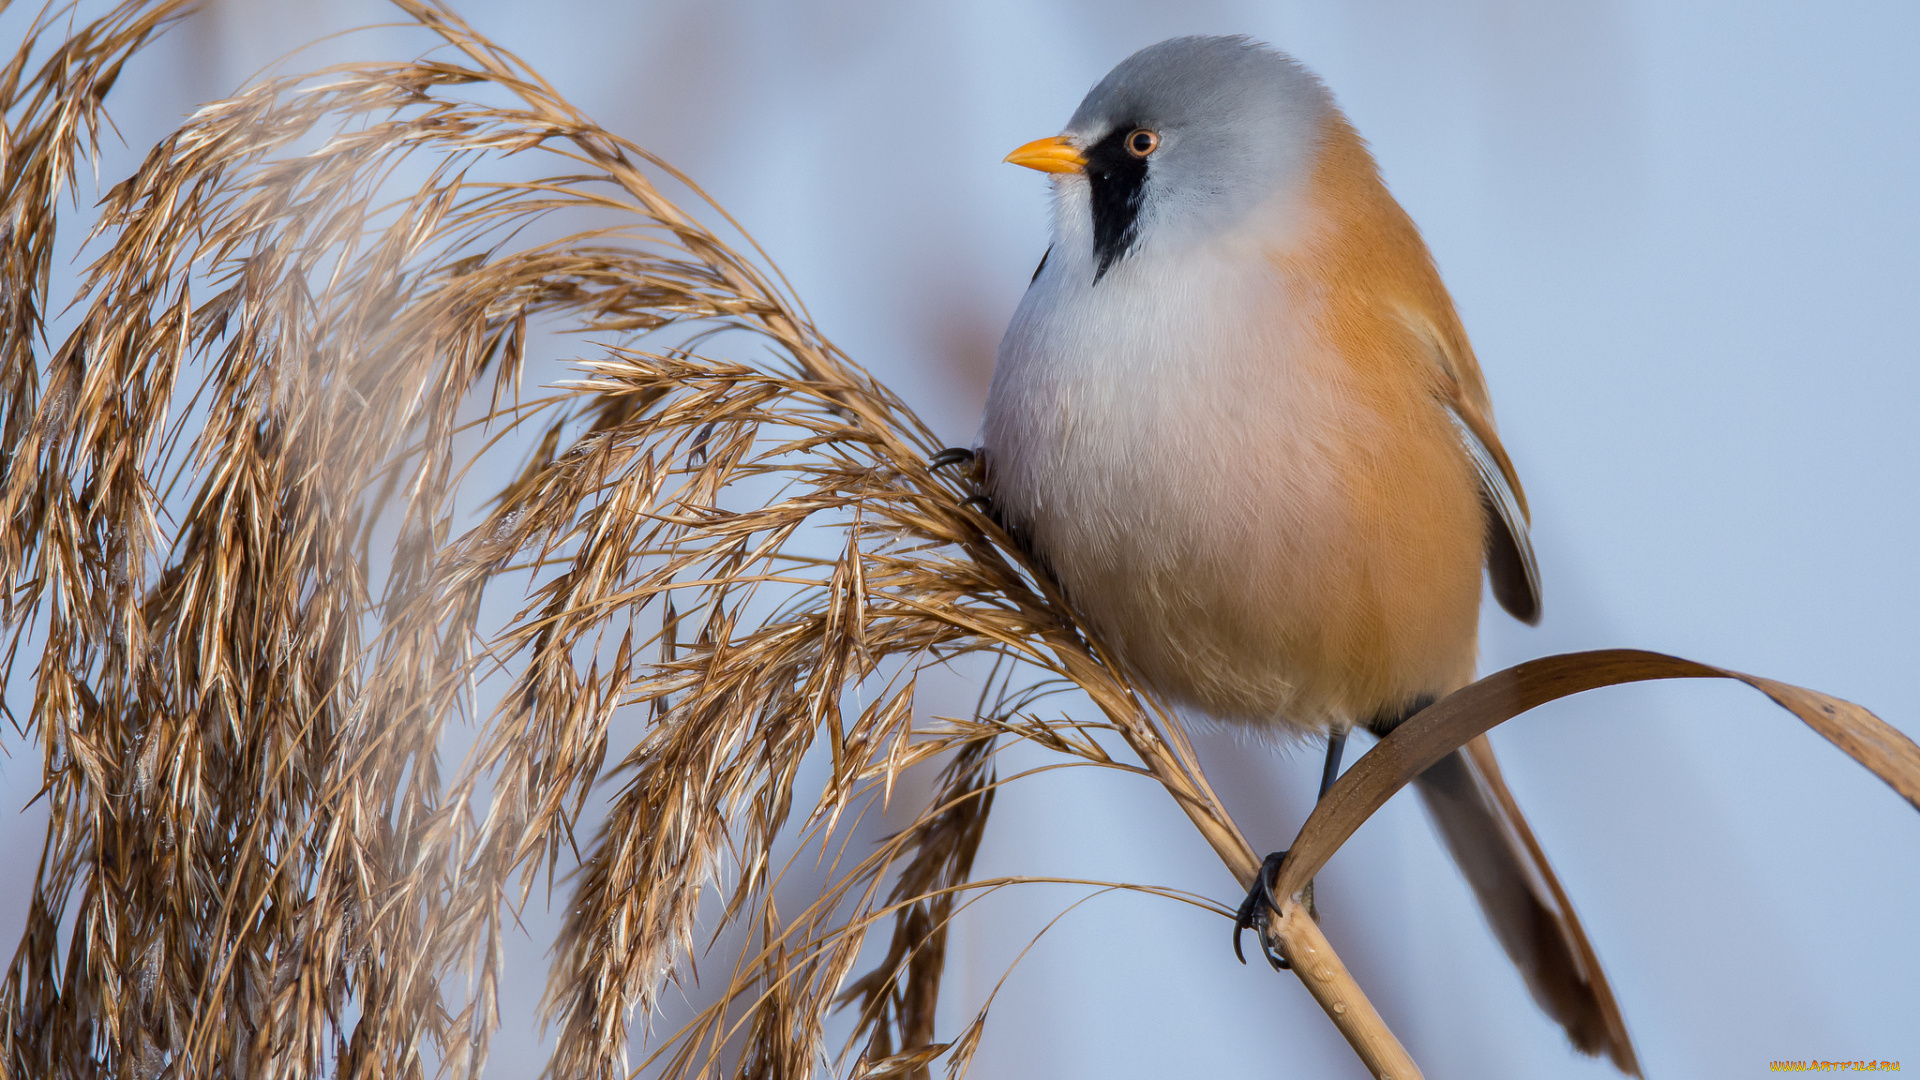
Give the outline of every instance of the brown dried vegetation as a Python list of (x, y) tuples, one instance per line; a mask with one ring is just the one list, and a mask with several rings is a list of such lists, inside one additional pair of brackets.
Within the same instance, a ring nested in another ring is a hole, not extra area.
[[(539, 883), (574, 877), (548, 993), (556, 1077), (617, 1077), (664, 985), (690, 971), (702, 893), (722, 886), (723, 923), (752, 929), (716, 1004), (656, 1043), (668, 1075), (810, 1076), (833, 1053), (867, 1079), (965, 1069), (985, 1015), (944, 1043), (933, 1029), (948, 923), (969, 894), (1018, 883), (969, 876), (997, 786), (995, 750), (1024, 738), (1073, 762), (1147, 774), (1166, 788), (1244, 886), (1258, 864), (1209, 788), (1179, 725), (1119, 673), (1039, 570), (966, 500), (965, 478), (929, 471), (935, 438), (896, 397), (830, 345), (770, 271), (666, 199), (659, 185), (693, 185), (641, 149), (599, 128), (524, 64), (430, 2), (397, 0), (442, 46), (428, 58), (268, 79), (197, 112), (102, 203), (73, 331), (50, 343), (46, 319), (55, 227), (122, 63), (183, 10), (178, 0), (134, 1), (50, 44), (44, 17), (0, 80), (6, 139), (0, 177), (0, 561), (12, 662), (32, 666), (33, 712), (15, 722), (42, 747), (50, 821), (31, 917), (4, 984), (4, 1073), (21, 1076), (465, 1076), (483, 1064), (510, 921)], [(1451, 698), (1383, 743), (1310, 821), (1282, 881), (1302, 883), (1434, 746), (1444, 754), (1511, 714), (1512, 693), (1464, 710)], [(935, 721), (915, 714), (915, 673), (973, 652), (997, 656), (975, 716)], [(586, 331), (599, 343), (575, 380), (522, 400), (527, 350), (542, 327)], [(828, 882), (805, 909), (785, 917), (771, 901), (783, 834), (824, 854)], [(1880, 757), (1828, 734), (1917, 800), (1920, 753), (1857, 709), (1833, 730), (1879, 740)], [(927, 803), (872, 850), (849, 850), (846, 825), (919, 769)], [(501, 485), (487, 455), (514, 430), (540, 431), (539, 450)], [(1066, 688), (1090, 697), (1104, 724), (1042, 718), (1037, 702)], [(459, 720), (474, 725), (474, 749), (445, 775), (437, 753)], [(838, 1005), (857, 1018), (845, 1048), (824, 1046), (826, 1018)], [(793, 791), (810, 752), (829, 763), (819, 794)], [(616, 724), (645, 727), (634, 751), (609, 766)], [(574, 834), (598, 798), (608, 812), (588, 843)], [(517, 612), (490, 624), (486, 599), (505, 593)], [(1110, 757), (1095, 729), (1124, 741), (1136, 761)], [(538, 159), (552, 174), (517, 180), (510, 167)], [(1796, 690), (1809, 720), (1832, 700)], [(569, 216), (586, 228), (538, 241)]]

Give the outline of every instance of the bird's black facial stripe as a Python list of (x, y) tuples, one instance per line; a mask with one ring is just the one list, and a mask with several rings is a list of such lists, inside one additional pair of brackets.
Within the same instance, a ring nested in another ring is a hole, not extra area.
[(1148, 165), (1146, 160), (1129, 152), (1125, 141), (1140, 125), (1125, 123), (1116, 126), (1108, 135), (1086, 151), (1085, 174), (1089, 180), (1097, 282), (1115, 261), (1128, 252), (1136, 238), (1138, 216), (1144, 197)]

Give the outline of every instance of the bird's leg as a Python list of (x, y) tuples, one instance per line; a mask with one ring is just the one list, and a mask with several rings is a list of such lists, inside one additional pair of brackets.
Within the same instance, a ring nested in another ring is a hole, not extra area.
[[(1241, 932), (1251, 927), (1259, 933), (1263, 950), (1270, 964), (1278, 971), (1290, 966), (1269, 943), (1266, 931), (1270, 911), (1275, 902), (1271, 892), (1271, 881), (1288, 854), (1285, 850), (1267, 855), (1255, 884), (1249, 891), (1236, 916), (1234, 938), (1236, 955), (1245, 963), (1240, 944)], [(1323, 799), (1338, 777), (1348, 730), (1340, 726), (1329, 733), (1324, 766), (1317, 799)], [(1311, 917), (1318, 921), (1313, 895), (1313, 883), (1309, 881), (1302, 896)]]
[(1323, 771), (1317, 799), (1323, 799), (1339, 775), (1339, 767), (1348, 733), (1347, 728), (1335, 728), (1329, 734)]
[[(1349, 730), (1345, 727), (1334, 727), (1329, 733), (1322, 775), (1316, 802), (1323, 800), (1339, 776), (1342, 757)], [(1315, 901), (1314, 881), (1309, 880), (1302, 891), (1303, 902), (1311, 918), (1317, 923), (1319, 918)]]

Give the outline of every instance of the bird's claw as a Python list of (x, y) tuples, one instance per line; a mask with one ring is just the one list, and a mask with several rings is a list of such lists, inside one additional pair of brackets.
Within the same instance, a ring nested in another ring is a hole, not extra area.
[(708, 457), (708, 446), (715, 428), (716, 423), (708, 423), (700, 428), (694, 438), (689, 453), (691, 460), (697, 465), (704, 465)]
[[(935, 453), (928, 461), (929, 471), (935, 471), (957, 465), (971, 467), (978, 459), (978, 455), (972, 449), (961, 447), (951, 447)], [(975, 509), (997, 521), (994, 505), (989, 495), (977, 491), (960, 502), (962, 509)], [(975, 482), (971, 486), (978, 488), (978, 475), (969, 478)]]
[(1241, 945), (1242, 933), (1247, 929), (1254, 929), (1258, 935), (1264, 956), (1276, 971), (1290, 969), (1290, 964), (1271, 944), (1267, 930), (1271, 911), (1277, 905), (1271, 890), (1273, 878), (1289, 853), (1284, 850), (1267, 855), (1235, 918), (1233, 940), (1236, 956), (1244, 964), (1245, 960)]

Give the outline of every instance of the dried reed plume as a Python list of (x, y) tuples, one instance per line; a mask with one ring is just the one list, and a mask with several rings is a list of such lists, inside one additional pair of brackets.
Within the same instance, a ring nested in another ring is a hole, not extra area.
[[(1179, 725), (1120, 672), (1039, 569), (969, 502), (967, 479), (928, 468), (939, 443), (899, 400), (826, 341), (773, 274), (660, 193), (685, 177), (577, 112), (553, 86), (430, 0), (395, 1), (443, 46), (429, 58), (270, 78), (200, 110), (103, 201), (72, 331), (53, 344), (46, 318), (55, 228), (123, 61), (183, 12), (180, 0), (132, 1), (54, 43), (44, 15), (0, 79), (6, 121), (0, 249), (0, 521), (10, 659), (32, 663), (33, 711), (15, 722), (42, 747), (50, 820), (31, 916), (4, 985), (6, 1076), (470, 1076), (484, 1064), (509, 921), (539, 883), (575, 875), (548, 991), (556, 1077), (619, 1077), (664, 984), (689, 972), (702, 891), (724, 885), (724, 923), (752, 931), (716, 1004), (649, 1045), (666, 1076), (804, 1077), (836, 1059), (866, 1079), (963, 1071), (984, 1028), (934, 1032), (947, 927), (967, 895), (1019, 882), (970, 876), (999, 777), (996, 750), (1025, 739), (1071, 762), (1148, 775), (1166, 788), (1244, 888), (1259, 864), (1207, 784)], [(1350, 770), (1305, 826), (1277, 883), (1274, 942), (1377, 1075), (1418, 1075), (1302, 909), (1305, 884), (1353, 829), (1424, 766), (1538, 702), (1621, 680), (1731, 674), (1650, 653), (1553, 657), (1489, 677), (1411, 720)], [(1920, 749), (1859, 708), (1811, 692), (1736, 675), (1770, 694), (1920, 805)], [(973, 717), (936, 721), (915, 716), (915, 673), (973, 652), (996, 658)], [(544, 327), (586, 331), (600, 341), (574, 381), (522, 399), (529, 341)], [(871, 851), (848, 846), (846, 826), (912, 769), (931, 775), (924, 807)], [(802, 911), (776, 911), (777, 840), (796, 835), (830, 854), (828, 882)], [(502, 485), (488, 455), (519, 431), (540, 432), (539, 450)], [(1066, 689), (1089, 696), (1104, 723), (1045, 719), (1036, 703)], [(459, 719), (475, 724), (475, 749), (444, 776), (437, 750)], [(604, 781), (616, 780), (606, 821), (589, 843), (574, 833)], [(793, 789), (817, 741), (831, 767), (818, 795)], [(636, 750), (609, 767), (608, 742), (618, 721), (645, 727)], [(855, 1018), (845, 1046), (824, 1044), (836, 1006)], [(489, 589), (524, 607), (495, 627), (487, 618)], [(587, 226), (555, 240), (531, 239), (566, 218)], [(504, 170), (549, 161), (544, 179)]]

